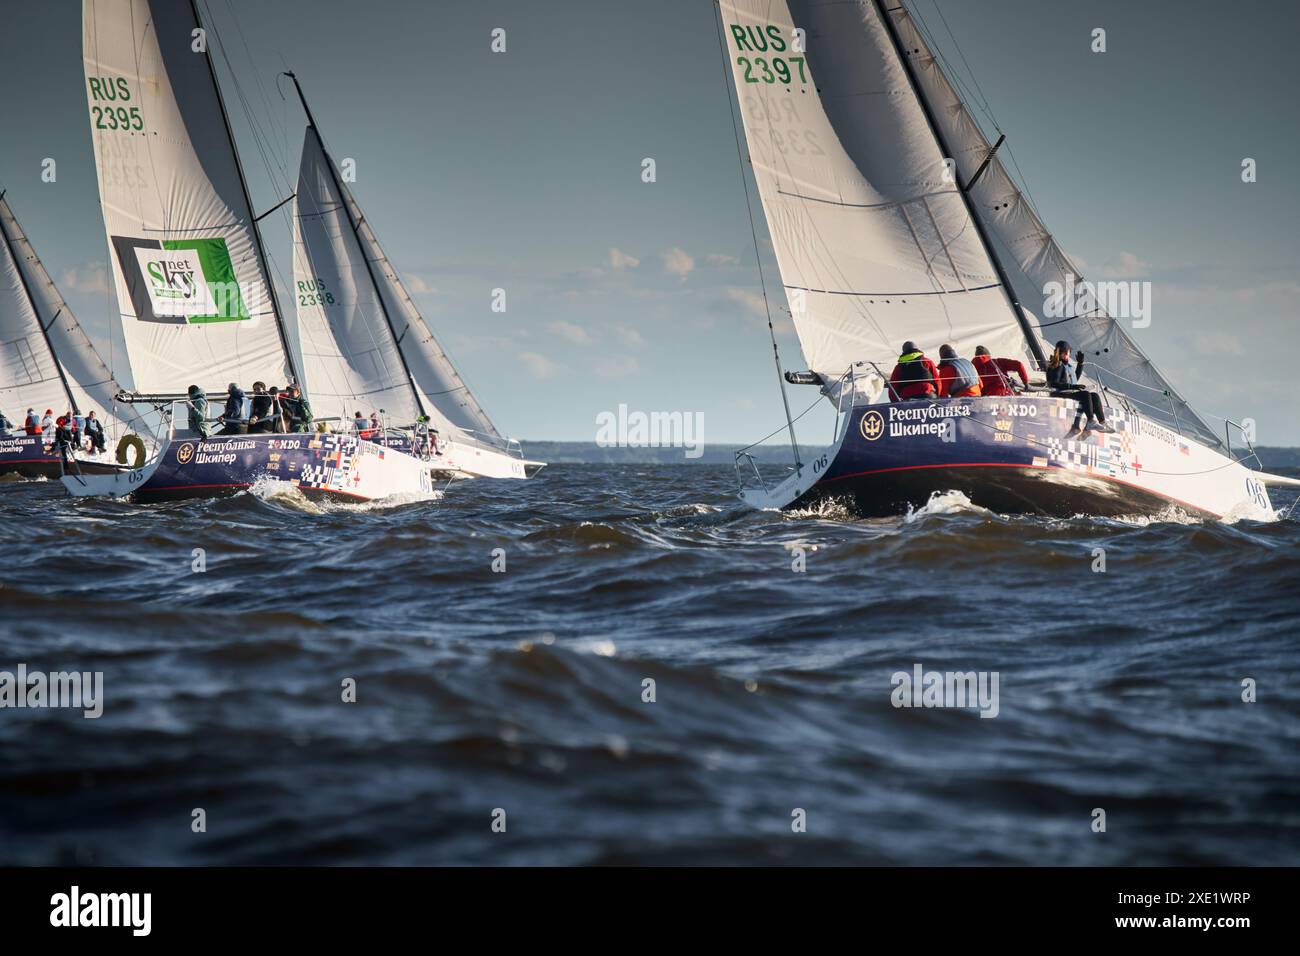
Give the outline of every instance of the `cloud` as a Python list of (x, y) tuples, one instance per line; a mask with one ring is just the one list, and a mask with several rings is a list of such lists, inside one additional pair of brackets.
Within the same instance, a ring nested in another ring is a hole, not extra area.
[(748, 311), (760, 316), (766, 317), (768, 311), (762, 295), (749, 289), (729, 287), (723, 290), (728, 300), (738, 303)]
[(615, 247), (610, 249), (608, 259), (610, 267), (615, 271), (621, 271), (631, 268), (636, 268), (641, 264), (639, 259), (623, 252), (619, 249)]
[(85, 294), (107, 294), (110, 288), (106, 267), (101, 263), (90, 263), (65, 271), (62, 275), (60, 281), (60, 288), (65, 291), (69, 290)]
[(630, 348), (641, 348), (645, 346), (645, 340), (637, 330), (622, 326), (617, 326), (613, 330), (620, 343), (625, 347)]
[(562, 370), (560, 366), (545, 356), (532, 352), (518, 352), (517, 357), (536, 379), (548, 379), (554, 377)]
[(1150, 265), (1131, 252), (1122, 251), (1118, 256), (1107, 261), (1098, 271), (1099, 275), (1106, 278), (1119, 279), (1132, 279), (1144, 277), (1149, 274)]
[(678, 247), (674, 247), (665, 251), (661, 255), (665, 272), (678, 276), (683, 282), (695, 268), (695, 260), (687, 253)]
[(594, 370), (597, 375), (603, 378), (623, 378), (636, 374), (639, 370), (639, 364), (635, 358), (628, 357), (619, 359), (608, 359), (598, 362), (595, 366)]
[(711, 253), (706, 256), (706, 261), (710, 264), (716, 266), (727, 266), (739, 264), (739, 259), (734, 256), (717, 253)]
[(584, 346), (592, 344), (594, 340), (590, 333), (584, 328), (575, 324), (561, 320), (557, 320), (548, 324), (547, 328), (554, 334), (575, 344)]
[(407, 288), (412, 294), (437, 294), (439, 290), (435, 287), (428, 284), (422, 277), (417, 274), (408, 274), (404, 276), (404, 281)]

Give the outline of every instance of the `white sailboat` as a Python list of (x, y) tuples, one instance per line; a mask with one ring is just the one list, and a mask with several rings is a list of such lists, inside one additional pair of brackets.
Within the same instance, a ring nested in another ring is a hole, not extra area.
[[(770, 487), (755, 466), (742, 487), (742, 499), (758, 508), (802, 507), (833, 499), (864, 515), (889, 514), (924, 505), (936, 491), (960, 490), (973, 502), (1003, 512), (1116, 515), (1158, 512), (1172, 506), (1197, 515), (1267, 518), (1274, 514), (1265, 486), (1295, 482), (1245, 467), (1254, 450), (1207, 424), (1139, 349), (1119, 322), (1092, 303), (1063, 302), (1063, 318), (1046, 319), (1026, 306), (1042, 301), (1053, 282), (1072, 289), (1080, 275), (1006, 172), (996, 151), (964, 105), (909, 13), (899, 0), (845, 0), (836, 4), (795, 0), (720, 0), (720, 38), (732, 75), (753, 173), (808, 371), (784, 373), (782, 383), (816, 384), (838, 412), (834, 444), (809, 462), (796, 455), (794, 473)], [(1075, 429), (1080, 403), (1037, 388), (1008, 395), (890, 401), (886, 380), (906, 340), (934, 354), (942, 342), (969, 358), (977, 346), (1045, 370), (1049, 336), (1086, 352), (1086, 382), (1101, 395), (1112, 431)]]
[(191, 385), (218, 403), (225, 398), (228, 383), (289, 384), (299, 378), (295, 355), (270, 276), (265, 253), (196, 4), (157, 0), (85, 0), (83, 7), (83, 58), (101, 201), (124, 337), (136, 390), (123, 400), (151, 403), (169, 418), (168, 432), (157, 455), (142, 467), (112, 476), (65, 476), (64, 484), (72, 495), (130, 495), (140, 502), (221, 495), (247, 488), (266, 478), (290, 482), (310, 497), (364, 500), (432, 491), (430, 468), (422, 458), (351, 435), (310, 433), (204, 434), (190, 429), (185, 401)]
[(297, 77), (290, 73), (308, 121), (303, 147), (294, 210), (294, 282), (302, 363), (302, 383), (317, 413), (347, 421), (356, 412), (380, 408), (386, 421), (407, 424), (420, 421), (422, 436), (427, 428), (435, 473), (449, 477), (527, 478), (536, 473), (544, 463), (525, 460), (518, 443), (502, 437), (446, 355), (412, 300), (327, 150)]
[(54, 444), (54, 433), (29, 435), (23, 431), (27, 408), (42, 416), (48, 408), (56, 417), (69, 411), (80, 419), (93, 410), (102, 425), (109, 450), (133, 431), (147, 433), (146, 424), (131, 406), (116, 404), (114, 397), (121, 388), (46, 270), (9, 205), (4, 191), (0, 191), (0, 409), (14, 426), (6, 433), (0, 433), (0, 475), (59, 478), (64, 469), (89, 473), (112, 472), (119, 468), (112, 451), (97, 455), (83, 447), (74, 449), (66, 465)]

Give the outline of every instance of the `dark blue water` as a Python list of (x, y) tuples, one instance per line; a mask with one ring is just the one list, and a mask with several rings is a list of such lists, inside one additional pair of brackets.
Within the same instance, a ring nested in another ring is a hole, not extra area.
[[(437, 502), (323, 509), (286, 494), (152, 506), (65, 499), (54, 482), (0, 485), (4, 546), (0, 590), (0, 669), (103, 671), (104, 715), (96, 721), (67, 710), (0, 710), (0, 864), (342, 864), (767, 863), (1294, 864), (1300, 861), (1300, 524), (1011, 519), (944, 503), (908, 519), (869, 521), (749, 512), (734, 502), (731, 469), (705, 466), (558, 465), (528, 483), (463, 482)], [(891, 674), (924, 669), (999, 672), (999, 714), (891, 706)], [(1257, 681), (1257, 703), (1242, 703), (1242, 679)], [(193, 809), (206, 810), (207, 832), (191, 832)], [(192, 572), (192, 548), (205, 549), (207, 571)], [(356, 680), (356, 703), (341, 702), (344, 679)], [(1106, 811), (1106, 833), (1092, 832), (1094, 807)], [(1106, 573), (1093, 573), (1094, 548), (1105, 548)], [(506, 572), (492, 572), (495, 548), (505, 549)], [(792, 832), (794, 810), (806, 812), (806, 833)], [(495, 809), (505, 810), (505, 833), (491, 831)], [(656, 702), (642, 701), (645, 679), (654, 680)], [(801, 547), (807, 571), (791, 570)]]

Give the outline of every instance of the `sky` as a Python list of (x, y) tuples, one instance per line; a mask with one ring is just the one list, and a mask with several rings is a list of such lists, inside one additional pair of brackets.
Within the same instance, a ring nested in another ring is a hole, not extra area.
[[(711, 0), (369, 0), (202, 0), (230, 60), (217, 63), (257, 211), (268, 210), (292, 191), (304, 127), (301, 110), (275, 74), (296, 70), (332, 154), (355, 160), (354, 194), (431, 325), (502, 432), (523, 439), (594, 441), (599, 414), (619, 409), (700, 413), (706, 443), (747, 443), (784, 427), (757, 266), (760, 256), (774, 303), (784, 305), (761, 212), (755, 256)], [(1291, 47), (1300, 31), (1300, 3), (1245, 0), (1230, 6), (1204, 0), (914, 0), (908, 5), (930, 28), (948, 60), (976, 79), (1041, 216), (1087, 277), (1151, 282), (1152, 324), (1129, 333), (1203, 415), (1255, 419), (1259, 445), (1300, 445), (1295, 357), (1300, 354), (1300, 62)], [(114, 305), (83, 88), (79, 2), (5, 2), (5, 29), (0, 34), (0, 186), (79, 319), (113, 365), (121, 362), (121, 342), (109, 342)], [(286, 214), (264, 219), (264, 235), (281, 283), (292, 267)], [(802, 443), (829, 442), (830, 422), (821, 409), (799, 423)], [(788, 318), (776, 313), (784, 366), (804, 368)], [(793, 389), (795, 413), (817, 400), (812, 389)], [(1106, 29), (1106, 53), (1091, 52), (1093, 29)], [(1257, 163), (1257, 182), (1242, 183), (1241, 162)], [(490, 50), (495, 28), (505, 29), (506, 53)], [(642, 182), (643, 159), (655, 160), (656, 182)], [(55, 182), (41, 181), (46, 158), (57, 162)], [(504, 313), (491, 310), (496, 288), (506, 289)]]

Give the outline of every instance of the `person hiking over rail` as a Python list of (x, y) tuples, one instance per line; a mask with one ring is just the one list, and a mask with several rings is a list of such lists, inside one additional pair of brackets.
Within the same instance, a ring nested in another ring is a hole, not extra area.
[(1071, 368), (1071, 354), (1069, 342), (1062, 340), (1057, 342), (1048, 364), (1047, 379), (1053, 397), (1075, 398), (1079, 403), (1081, 412), (1086, 415), (1087, 423), (1083, 429), (1079, 428), (1077, 415), (1074, 424), (1065, 437), (1072, 438), (1088, 431), (1111, 433), (1115, 430), (1106, 423), (1104, 410), (1100, 396), (1079, 383), (1078, 378), (1081, 374), (1085, 358), (1083, 351), (1077, 353), (1075, 368)]

